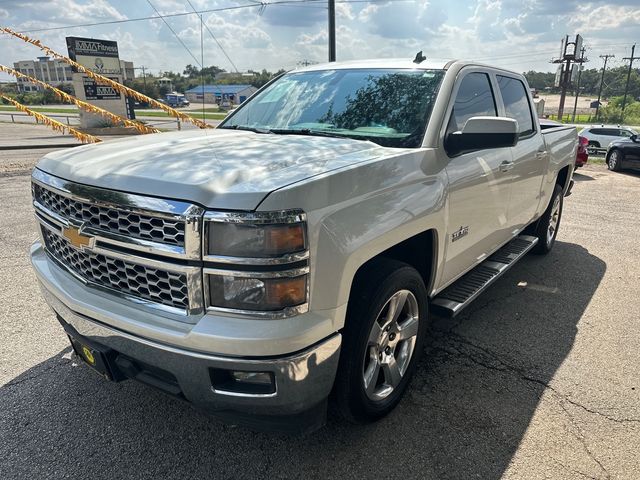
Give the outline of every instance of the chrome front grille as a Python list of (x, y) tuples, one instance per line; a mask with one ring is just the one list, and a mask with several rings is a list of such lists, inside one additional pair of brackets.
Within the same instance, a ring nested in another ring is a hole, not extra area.
[(74, 183), (48, 174), (36, 168), (32, 174), (32, 189), (36, 218), (40, 223), (43, 243), (49, 255), (60, 265), (88, 286), (98, 288), (127, 301), (137, 308), (148, 309), (172, 319), (187, 322), (196, 322), (199, 315), (204, 312), (204, 299), (202, 283), (201, 247), (202, 243), (201, 228), (204, 209), (191, 203), (125, 193)]
[[(181, 220), (157, 217), (136, 213), (122, 209), (89, 203), (67, 197), (55, 192), (40, 185), (34, 184), (34, 196), (35, 200), (52, 212), (64, 218), (71, 219), (98, 230), (128, 237), (152, 241), (177, 246), (185, 246), (185, 221)], [(113, 200), (117, 202), (119, 193), (112, 192)]]
[(114, 258), (110, 258), (104, 255), (76, 249), (64, 238), (43, 228), (43, 234), (47, 250), (60, 262), (82, 278), (96, 285), (117, 290), (122, 293), (180, 309), (187, 309), (189, 304), (186, 275), (150, 267)]

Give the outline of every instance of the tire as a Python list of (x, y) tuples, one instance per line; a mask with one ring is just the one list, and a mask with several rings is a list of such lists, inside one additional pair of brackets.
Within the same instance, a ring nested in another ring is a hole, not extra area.
[(607, 166), (609, 170), (618, 172), (622, 170), (623, 153), (619, 149), (614, 149), (609, 152), (607, 159)]
[(563, 190), (561, 186), (556, 184), (547, 209), (537, 223), (534, 234), (538, 238), (538, 242), (532, 251), (537, 254), (548, 254), (554, 246), (560, 224), (563, 205)]
[(597, 154), (598, 151), (601, 147), (600, 143), (596, 141), (589, 141), (588, 144), (587, 149), (587, 153), (591, 155)]
[[(427, 293), (422, 277), (413, 267), (398, 261), (381, 258), (364, 267), (357, 275), (349, 302), (337, 377), (335, 382), (334, 395), (339, 412), (347, 420), (354, 423), (369, 423), (385, 416), (399, 403), (411, 380), (422, 352), (429, 320)], [(403, 302), (395, 321), (388, 319), (392, 307)]]

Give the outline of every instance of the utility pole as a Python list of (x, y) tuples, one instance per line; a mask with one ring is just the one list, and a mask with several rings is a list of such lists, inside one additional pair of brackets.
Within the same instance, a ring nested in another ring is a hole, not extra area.
[(634, 44), (631, 50), (631, 57), (624, 57), (623, 60), (629, 60), (629, 65), (626, 83), (621, 112), (621, 116), (620, 121), (623, 122), (624, 120), (624, 112), (626, 105), (626, 101), (629, 87), (630, 77), (632, 70), (633, 61), (640, 58), (640, 57), (634, 57), (634, 54), (636, 45)]
[(335, 19), (335, 0), (328, 0), (328, 41), (329, 43), (328, 48), (328, 52), (329, 62), (336, 62), (336, 42)]
[(584, 46), (581, 50), (580, 62), (579, 67), (576, 90), (576, 94), (575, 99), (573, 111), (572, 120), (575, 124), (577, 106), (580, 90), (581, 75), (582, 69), (582, 64), (588, 60), (584, 58), (585, 50)]
[(615, 58), (615, 55), (611, 54), (604, 54), (599, 57), (604, 59), (604, 64), (602, 72), (601, 81), (600, 83), (598, 97), (596, 106), (595, 119), (598, 120), (600, 101), (604, 83), (604, 77), (608, 60), (610, 58)]
[(143, 75), (143, 81), (144, 91), (145, 95), (147, 95), (147, 91), (146, 76), (145, 66), (141, 66), (142, 71)]
[(572, 82), (572, 66), (576, 64), (583, 64), (583, 59), (578, 57), (579, 53), (582, 49), (582, 37), (577, 34), (573, 42), (569, 41), (568, 35), (562, 40), (560, 58), (551, 60), (551, 63), (559, 64), (555, 85), (561, 88), (561, 94), (558, 112), (558, 121), (562, 121), (567, 90)]
[(134, 67), (134, 70), (142, 70), (143, 80), (144, 94), (147, 95), (147, 91), (146, 74), (145, 70), (147, 67), (143, 65), (139, 67)]

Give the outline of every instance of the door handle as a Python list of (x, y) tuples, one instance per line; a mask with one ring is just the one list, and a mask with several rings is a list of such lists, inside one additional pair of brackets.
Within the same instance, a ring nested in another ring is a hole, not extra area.
[(545, 157), (547, 155), (547, 151), (545, 150), (541, 150), (537, 151), (535, 156), (537, 160)]
[(500, 164), (499, 168), (501, 172), (506, 172), (510, 170), (514, 167), (514, 163), (511, 161), (505, 161)]

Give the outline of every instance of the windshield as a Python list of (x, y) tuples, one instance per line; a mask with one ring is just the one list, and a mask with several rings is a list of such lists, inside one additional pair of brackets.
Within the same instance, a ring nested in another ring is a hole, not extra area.
[(259, 93), (222, 124), (220, 128), (246, 129), (261, 133), (296, 134), (343, 137), (372, 141), (384, 146), (395, 147), (420, 147), (427, 123), (444, 71), (439, 70), (361, 69), (339, 69), (286, 74)]

